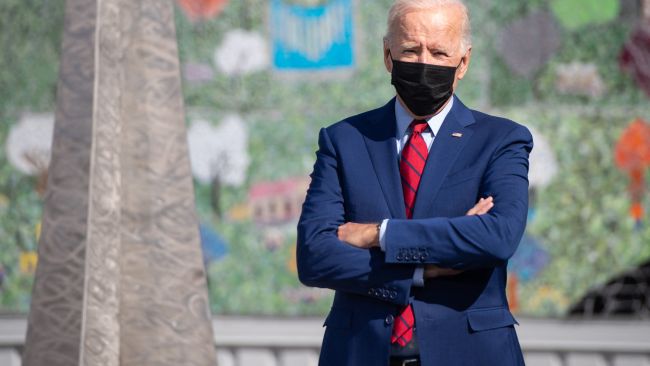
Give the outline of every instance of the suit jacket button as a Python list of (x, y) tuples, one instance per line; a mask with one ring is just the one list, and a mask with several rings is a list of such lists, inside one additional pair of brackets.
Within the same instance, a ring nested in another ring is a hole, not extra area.
[(420, 256), (420, 260), (423, 261), (425, 261), (427, 259), (427, 255), (425, 254), (421, 254)]
[(368, 294), (368, 295), (372, 296), (374, 294), (374, 290), (373, 288), (369, 289)]
[(390, 291), (390, 295), (388, 296), (392, 299), (395, 299), (397, 295), (398, 294), (394, 291)]
[(394, 316), (390, 314), (386, 316), (385, 320), (385, 324), (388, 325), (392, 325), (394, 321)]
[(403, 256), (400, 252), (396, 257), (396, 258), (398, 261), (402, 261), (403, 260)]

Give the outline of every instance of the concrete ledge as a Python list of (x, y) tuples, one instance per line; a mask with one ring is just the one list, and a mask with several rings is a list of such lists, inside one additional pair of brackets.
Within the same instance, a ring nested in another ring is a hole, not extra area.
[(522, 347), (527, 351), (543, 351), (586, 352), (596, 351), (606, 353), (650, 353), (650, 320), (573, 320), (524, 318), (520, 320), (520, 325), (517, 329)]
[[(650, 366), (650, 320), (573, 320), (522, 318), (517, 329), (527, 363), (534, 366)], [(217, 316), (212, 320), (219, 363), (224, 366), (309, 366), (317, 364), (319, 350), (324, 330), (322, 318), (288, 318)], [(19, 366), (17, 358), (25, 340), (26, 317), (22, 315), (0, 315), (0, 360), (12, 360), (9, 364)]]
[(26, 316), (22, 316), (0, 315), (0, 347), (15, 347), (24, 345), (27, 326), (27, 321)]
[[(517, 331), (523, 348), (528, 351), (537, 351), (584, 352), (588, 351), (634, 353), (650, 353), (650, 320), (574, 320), (521, 318)], [(224, 347), (239, 347), (308, 348), (319, 347), (323, 336), (323, 318), (280, 318), (260, 317), (216, 316), (213, 320), (216, 345)], [(25, 340), (26, 326), (26, 317), (22, 315), (0, 315), (0, 347), (13, 347), (22, 346)]]
[(323, 319), (317, 318), (264, 318), (242, 317), (226, 317), (216, 316), (213, 321), (215, 340), (216, 346), (235, 347), (260, 347), (283, 348), (287, 347), (300, 348), (319, 348), (324, 332)]

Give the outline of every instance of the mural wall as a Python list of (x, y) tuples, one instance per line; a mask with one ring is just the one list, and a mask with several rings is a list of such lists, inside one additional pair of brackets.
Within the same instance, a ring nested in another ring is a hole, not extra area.
[[(348, 116), (385, 104), (394, 94), (381, 57), (385, 20), (391, 0), (178, 0), (176, 18), (181, 56), (190, 149), (205, 265), (208, 271), (212, 310), (220, 314), (316, 315), (325, 314), (332, 300), (330, 291), (303, 287), (297, 280), (295, 258), (295, 227), (314, 161), (318, 129)], [(472, 65), (457, 94), (468, 106), (511, 118), (531, 128), (536, 144), (531, 158), (529, 226), (511, 265), (508, 295), (517, 313), (538, 316), (562, 316), (591, 288), (650, 259), (650, 230), (647, 168), (650, 163), (650, 61), (650, 8), (635, 0), (468, 0), (474, 29)], [(29, 305), (38, 237), (53, 125), (54, 100), (64, 0), (53, 0), (38, 4), (22, 0), (4, 0), (0, 5), (0, 178), (0, 312), (25, 312)]]

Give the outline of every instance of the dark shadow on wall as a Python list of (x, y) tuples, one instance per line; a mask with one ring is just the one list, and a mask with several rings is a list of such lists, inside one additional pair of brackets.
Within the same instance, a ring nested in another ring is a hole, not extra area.
[(571, 307), (569, 311), (570, 316), (578, 317), (601, 318), (626, 316), (627, 317), (632, 316), (646, 319), (650, 318), (650, 261), (646, 261), (635, 268), (625, 272), (613, 278), (605, 284), (592, 289), (578, 302)]

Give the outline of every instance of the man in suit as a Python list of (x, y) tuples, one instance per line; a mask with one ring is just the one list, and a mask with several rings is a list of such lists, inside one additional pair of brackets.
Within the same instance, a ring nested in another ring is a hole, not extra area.
[(468, 109), (452, 92), (467, 72), (471, 56), (470, 24), (467, 9), (460, 0), (396, 0), (390, 11), (387, 34), (384, 40), (384, 61), (398, 95), (383, 107), (345, 119), (320, 131), (316, 163), (298, 227), (297, 255), (299, 278), (306, 285), (336, 290), (332, 308), (325, 322), (326, 329), (319, 363), (326, 366), (449, 365), (524, 365), (523, 359), (505, 293), (507, 262), (516, 249), (525, 228), (528, 200), (528, 157), (532, 147), (532, 137), (526, 128), (511, 121)]

